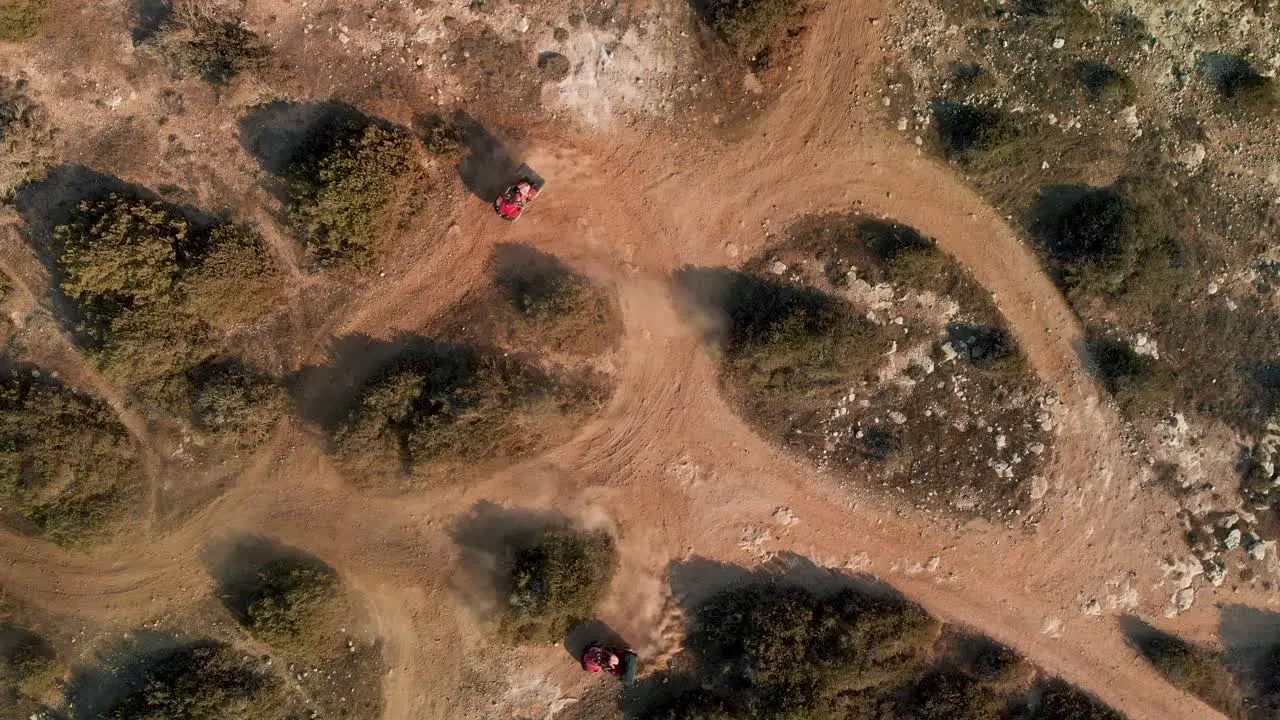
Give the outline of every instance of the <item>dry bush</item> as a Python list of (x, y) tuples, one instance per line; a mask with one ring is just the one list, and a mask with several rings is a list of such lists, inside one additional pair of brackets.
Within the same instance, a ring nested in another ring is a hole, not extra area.
[(1116, 107), (1121, 107), (1129, 104), (1134, 97), (1134, 88), (1132, 80), (1124, 73), (1105, 63), (1087, 62), (1076, 63), (1074, 70), (1075, 76), (1091, 100), (1095, 102)]
[(848, 589), (823, 599), (802, 588), (773, 584), (758, 584), (733, 589), (717, 594), (696, 609), (687, 645), (696, 658), (701, 683), (734, 706), (746, 709), (748, 717), (823, 717), (867, 713), (891, 700), (892, 694), (920, 669), (938, 633), (939, 624), (919, 607), (899, 600), (875, 598)]
[(1157, 416), (1169, 410), (1177, 399), (1177, 389), (1174, 375), (1167, 365), (1150, 357), (1138, 355), (1126, 343), (1099, 337), (1091, 337), (1085, 344), (1086, 364), (1105, 389), (1116, 401), (1124, 412), (1131, 416)]
[(617, 564), (617, 557), (613, 539), (603, 531), (589, 532), (566, 528), (548, 530), (530, 544), (517, 550), (511, 572), (508, 606), (501, 622), (500, 632), (508, 642), (531, 643), (560, 641), (574, 624), (591, 616), (596, 605), (607, 591)]
[(937, 101), (932, 104), (933, 115), (943, 149), (948, 156), (963, 161), (973, 160), (980, 156), (990, 158), (998, 155), (1010, 161), (1014, 161), (1022, 132), (1010, 114), (1000, 109), (978, 105), (972, 105), (947, 101)]
[(294, 198), (289, 213), (292, 224), (299, 237), (321, 265), (354, 264), (368, 259), (379, 245), (378, 230), (383, 213), (391, 203), (396, 187), (412, 168), (414, 151), (412, 135), (402, 130), (370, 122), (363, 124), (344, 124), (321, 133), (289, 168), (289, 183)]
[(17, 513), (48, 539), (61, 544), (82, 544), (110, 530), (128, 513), (139, 498), (143, 479), (131, 438), (110, 407), (100, 399), (80, 394), (28, 371), (12, 371), (0, 378), (0, 493), (5, 499), (5, 509)]
[(988, 720), (1001, 717), (1002, 712), (1009, 703), (1007, 695), (989, 683), (959, 671), (941, 670), (927, 674), (918, 681), (899, 704), (899, 716), (903, 720)]
[(287, 396), (284, 388), (275, 379), (256, 371), (233, 358), (216, 362), (205, 362), (187, 373), (191, 387), (189, 406), (192, 423), (201, 430), (234, 440), (239, 447), (254, 448), (265, 442), (287, 410)]
[(1123, 714), (1109, 707), (1087, 693), (1058, 678), (1053, 678), (1043, 683), (1037, 688), (1038, 700), (1033, 706), (1028, 720), (1127, 720)]
[(49, 126), (46, 111), (25, 93), (25, 83), (0, 77), (0, 200), (9, 199), (15, 188), (23, 183), (37, 179), (54, 159), (53, 147), (54, 133)]
[(747, 55), (756, 55), (793, 21), (802, 13), (804, 7), (796, 0), (714, 0), (709, 4), (708, 17), (711, 26), (732, 46)]
[(213, 85), (226, 85), (243, 73), (262, 69), (271, 51), (260, 42), (257, 34), (235, 20), (195, 19), (182, 28), (169, 31), (164, 41), (168, 50), (180, 67)]
[(46, 0), (6, 0), (0, 6), (0, 41), (19, 41), (31, 38), (39, 31)]

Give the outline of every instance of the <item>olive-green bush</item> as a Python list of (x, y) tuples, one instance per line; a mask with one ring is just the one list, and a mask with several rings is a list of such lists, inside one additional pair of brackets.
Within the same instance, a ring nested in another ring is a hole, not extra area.
[(21, 41), (34, 36), (39, 30), (43, 16), (46, 0), (5, 0), (0, 6), (0, 41)]
[(247, 599), (245, 610), (245, 625), (254, 636), (270, 644), (284, 647), (295, 646), (312, 637), (332, 615), (340, 600), (338, 579), (331, 569), (317, 562), (286, 558), (269, 563), (259, 571), (256, 583)]
[(217, 326), (227, 326), (259, 317), (279, 299), (283, 285), (282, 274), (263, 238), (255, 227), (245, 224), (221, 224), (210, 230), (197, 261), (183, 270), (181, 277), (181, 291), (189, 308), (196, 314)]
[(413, 165), (413, 137), (405, 131), (375, 123), (345, 124), (321, 133), (291, 166), (288, 173), (293, 199), (289, 214), (295, 231), (321, 265), (353, 263), (368, 259), (378, 245), (382, 215), (392, 201), (397, 186)]
[(95, 720), (260, 720), (278, 713), (282, 691), (278, 680), (264, 669), (249, 666), (243, 653), (228, 645), (206, 641), (179, 647), (139, 661), (140, 666), (132, 670), (141, 677), (106, 710), (96, 716)]
[(501, 634), (507, 641), (519, 643), (558, 641), (576, 623), (591, 616), (594, 608), (607, 591), (617, 564), (617, 557), (613, 539), (605, 532), (589, 532), (566, 528), (555, 528), (544, 533), (529, 545), (517, 549), (510, 576), (511, 587), (506, 611), (501, 622)]
[(5, 509), (21, 516), (46, 538), (61, 544), (80, 545), (109, 531), (127, 514), (140, 496), (143, 479), (132, 440), (109, 406), (101, 400), (74, 391), (27, 371), (12, 371), (0, 376), (0, 496), (5, 499)]

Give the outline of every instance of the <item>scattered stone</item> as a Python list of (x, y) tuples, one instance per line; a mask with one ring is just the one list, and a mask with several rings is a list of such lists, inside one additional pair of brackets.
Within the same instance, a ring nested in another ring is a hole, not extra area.
[(1083, 605), (1082, 610), (1083, 614), (1091, 616), (1100, 616), (1103, 610), (1101, 603), (1096, 599), (1091, 599)]
[(1219, 522), (1219, 526), (1225, 529), (1229, 530), (1235, 527), (1239, 523), (1240, 519), (1239, 515), (1234, 512), (1223, 517)]
[(1064, 38), (1055, 38), (1052, 43), (1052, 47), (1055, 49), (1061, 49), (1065, 46), (1066, 42)]
[(1175, 593), (1173, 599), (1174, 606), (1179, 613), (1187, 611), (1192, 607), (1195, 597), (1195, 592), (1193, 588), (1188, 587), (1180, 590)]
[(775, 260), (770, 266), (770, 272), (775, 275), (782, 275), (787, 271), (788, 267), (785, 263)]
[(1222, 543), (1223, 547), (1228, 551), (1240, 546), (1242, 538), (1242, 534), (1239, 528), (1235, 528), (1230, 531), (1223, 540)]
[(1226, 567), (1224, 563), (1216, 560), (1208, 560), (1204, 562), (1205, 574), (1206, 579), (1215, 587), (1219, 587), (1224, 583), (1226, 576)]
[(907, 419), (905, 415), (898, 411), (890, 411), (888, 414), (890, 420), (896, 424), (901, 425), (905, 423)]

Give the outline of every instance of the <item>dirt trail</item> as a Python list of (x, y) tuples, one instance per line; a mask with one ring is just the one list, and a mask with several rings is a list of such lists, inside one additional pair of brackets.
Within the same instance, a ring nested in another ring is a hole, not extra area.
[[(1145, 550), (1173, 537), (1156, 498), (1134, 500), (1139, 473), (1119, 448), (1117, 418), (1099, 402), (1074, 353), (1080, 330), (1061, 297), (1008, 226), (945, 167), (879, 127), (861, 94), (872, 86), (879, 39), (868, 20), (885, 10), (871, 3), (832, 3), (811, 21), (805, 51), (781, 100), (744, 140), (727, 148), (667, 143), (665, 138), (542, 136), (530, 160), (553, 182), (546, 197), (518, 225), (497, 224), (481, 201), (470, 197), (435, 237), (412, 241), (431, 250), (358, 296), (331, 325), (335, 337), (359, 332), (379, 339), (417, 330), (483, 278), (488, 251), (498, 242), (527, 242), (558, 255), (617, 290), (625, 325), (616, 390), (608, 406), (571, 442), (476, 484), (387, 499), (359, 493), (338, 476), (305, 429), (286, 427), (233, 488), (178, 529), (148, 545), (110, 548), (86, 557), (0, 534), (0, 584), (43, 608), (117, 625), (140, 622), (211, 591), (201, 551), (220, 537), (259, 532), (315, 553), (348, 577), (384, 647), (391, 673), (385, 680), (387, 718), (404, 720), (505, 712), (468, 692), (464, 657), (485, 647), (483, 598), (466, 593), (467, 559), (450, 534), (461, 517), (485, 507), (557, 510), (612, 528), (620, 542), (623, 578), (601, 615), (651, 656), (673, 651), (672, 615), (682, 598), (665, 590), (670, 566), (698, 558), (748, 564), (771, 552), (794, 551), (818, 562), (876, 573), (947, 620), (963, 623), (1019, 648), (1032, 660), (1090, 690), (1136, 719), (1212, 718), (1213, 712), (1167, 686), (1128, 649), (1113, 617), (1082, 617), (1079, 604), (1131, 570), (1144, 595), (1134, 611), (1158, 614), (1166, 598)], [(672, 298), (670, 272), (684, 265), (730, 265), (763, 249), (765, 232), (807, 213), (848, 210), (855, 205), (933, 235), (990, 289), (1036, 369), (1067, 406), (1044, 515), (1035, 531), (970, 524), (957, 532), (883, 507), (882, 500), (839, 493), (816, 470), (762, 442), (719, 397), (714, 359)], [(564, 694), (583, 688), (561, 650), (529, 656), (527, 669)], [(799, 522), (779, 523), (775, 512), (784, 506)], [(641, 188), (620, 199), (617, 187)]]

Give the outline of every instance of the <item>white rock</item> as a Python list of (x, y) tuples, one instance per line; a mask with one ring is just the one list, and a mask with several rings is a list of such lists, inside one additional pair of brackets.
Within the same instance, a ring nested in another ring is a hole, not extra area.
[(788, 267), (786, 264), (780, 261), (774, 261), (770, 266), (770, 272), (775, 275), (781, 275), (787, 271)]
[(905, 423), (907, 419), (905, 415), (898, 411), (890, 411), (888, 414), (889, 418), (896, 424), (900, 425)]
[(1066, 42), (1064, 38), (1056, 38), (1053, 40), (1052, 47), (1055, 49), (1062, 49), (1065, 45)]
[(1225, 565), (1215, 560), (1211, 560), (1204, 563), (1205, 571), (1205, 576), (1213, 586), (1219, 587), (1224, 583), (1226, 576), (1226, 569)]
[(528, 31), (531, 25), (530, 20), (526, 17), (521, 17), (517, 24), (517, 30), (522, 33), (524, 33)]
[(1232, 513), (1231, 514), (1224, 516), (1219, 522), (1220, 527), (1230, 530), (1236, 526), (1240, 520), (1239, 514)]
[(1103, 609), (1101, 604), (1096, 598), (1088, 600), (1082, 607), (1082, 613), (1086, 615), (1095, 616), (1101, 615)]
[(907, 131), (909, 122), (906, 116), (898, 119), (897, 126), (898, 131)]
[(1237, 528), (1230, 530), (1227, 536), (1223, 539), (1222, 544), (1225, 549), (1230, 550), (1240, 546), (1242, 538), (1242, 532)]

